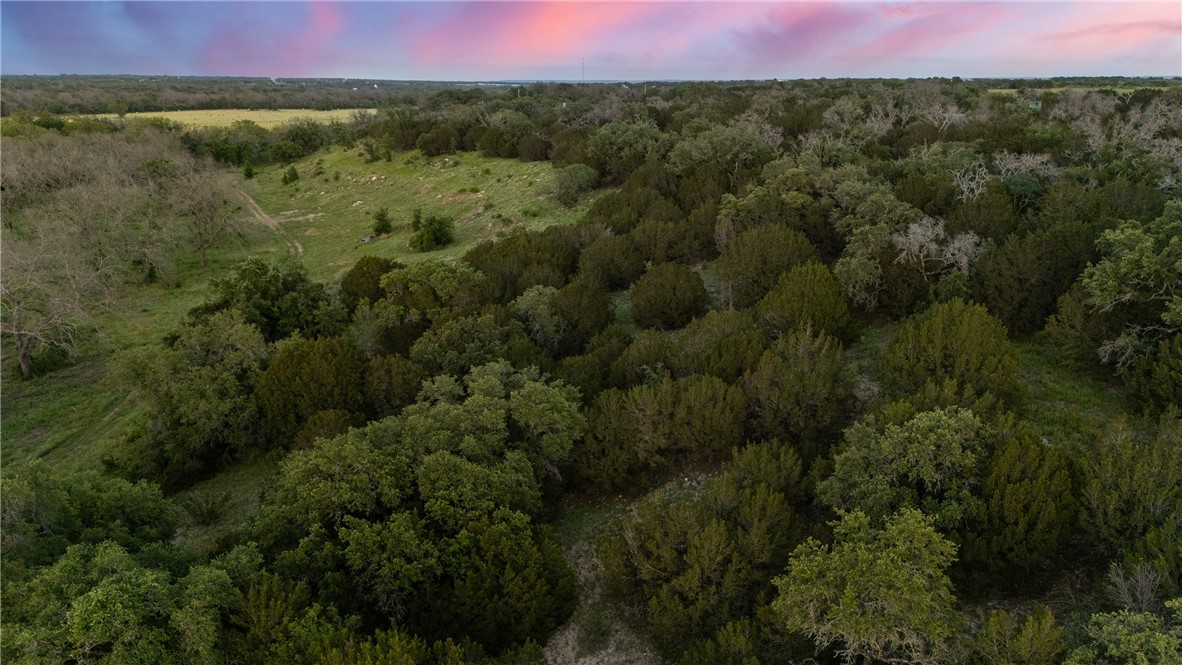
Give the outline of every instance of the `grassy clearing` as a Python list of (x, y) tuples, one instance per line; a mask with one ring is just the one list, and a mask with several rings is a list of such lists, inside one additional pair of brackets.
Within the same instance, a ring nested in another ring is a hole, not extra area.
[(178, 535), (178, 539), (204, 553), (216, 551), (219, 540), (243, 529), (250, 518), (258, 509), (262, 492), (277, 477), (279, 468), (277, 461), (272, 456), (242, 463), (223, 470), (213, 477), (177, 494), (174, 498), (188, 513), (188, 521)]
[(1092, 449), (1095, 434), (1106, 431), (1112, 425), (1140, 412), (1141, 407), (1131, 402), (1125, 394), (1116, 387), (1090, 376), (1064, 368), (1054, 360), (1054, 354), (1036, 342), (1015, 343), (1019, 356), (1020, 373), (1025, 392), (1025, 415), (1049, 442), (1078, 452)]
[[(557, 224), (572, 224), (583, 216), (590, 199), (568, 210), (547, 194), (554, 172), (549, 163), (487, 158), (471, 153), (428, 159), (416, 151), (395, 154), (392, 160), (367, 163), (358, 151), (338, 148), (303, 159), (294, 165), (301, 179), (286, 186), (281, 181), (287, 167), (277, 166), (256, 169), (256, 176), (243, 186), (265, 212), (279, 220), (287, 232), (304, 247), (303, 262), (316, 280), (336, 280), (364, 254), (412, 262), (442, 258), (456, 259), (480, 242), (521, 229), (534, 230)], [(410, 223), (415, 209), (421, 209), (424, 217), (437, 213), (454, 218), (456, 242), (440, 250), (417, 254), (407, 245), (411, 232)], [(373, 235), (374, 213), (385, 206), (395, 227), (392, 233), (362, 243), (360, 239)]]
[[(308, 119), (323, 123), (334, 121), (347, 122), (357, 109), (316, 110), (306, 109), (278, 109), (274, 110), (236, 109), (217, 109), (215, 110), (192, 110), (160, 112), (127, 113), (122, 118), (129, 119), (162, 118), (188, 125), (202, 127), (227, 127), (240, 120), (250, 120), (265, 128), (270, 129), (295, 119)], [(95, 117), (111, 119), (119, 117), (114, 114), (101, 114)]]

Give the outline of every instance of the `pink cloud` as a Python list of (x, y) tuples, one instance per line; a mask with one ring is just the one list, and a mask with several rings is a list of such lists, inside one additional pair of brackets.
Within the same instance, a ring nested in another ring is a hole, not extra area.
[(976, 3), (927, 3), (922, 7), (881, 6), (880, 15), (886, 20), (879, 23), (885, 31), (858, 47), (847, 50), (841, 58), (849, 63), (873, 63), (936, 53), (959, 51), (958, 55), (975, 55), (983, 60), (991, 56), (989, 50), (997, 45), (997, 35), (991, 40), (980, 40), (981, 35), (1000, 25), (1012, 25), (1021, 10), (1018, 6), (1005, 3), (980, 4)]
[(306, 4), (306, 17), (299, 29), (286, 31), (272, 23), (247, 20), (241, 23), (223, 23), (216, 36), (205, 49), (202, 60), (207, 68), (220, 74), (287, 77), (316, 75), (336, 64), (352, 60), (355, 56), (346, 49), (338, 48), (334, 39), (346, 24), (340, 5), (330, 2), (312, 2)]
[(872, 17), (866, 7), (834, 3), (814, 2), (777, 5), (769, 10), (759, 25), (736, 32), (736, 40), (740, 48), (746, 51), (757, 61), (767, 65), (791, 65), (818, 52), (835, 51), (854, 33), (868, 24)]
[(1052, 30), (1033, 31), (1022, 54), (1032, 60), (1063, 66), (1082, 56), (1088, 62), (1104, 64), (1111, 68), (1115, 63), (1164, 56), (1173, 57), (1173, 74), (1182, 74), (1182, 10), (1177, 3), (1142, 2), (1122, 4), (1102, 4), (1090, 3), (1070, 6)]
[(560, 60), (610, 49), (615, 33), (627, 32), (654, 14), (667, 10), (670, 6), (657, 3), (613, 3), (605, 2), (583, 3), (508, 2), (504, 3), (476, 3), (461, 6), (453, 17), (438, 28), (428, 31), (415, 41), (414, 56), (423, 64), (467, 62), (480, 67), (539, 64), (539, 59)]

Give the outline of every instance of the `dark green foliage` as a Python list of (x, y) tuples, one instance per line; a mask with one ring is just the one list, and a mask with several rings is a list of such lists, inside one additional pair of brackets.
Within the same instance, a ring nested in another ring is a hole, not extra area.
[(554, 178), (554, 197), (563, 205), (569, 207), (574, 205), (584, 193), (592, 190), (597, 185), (599, 177), (595, 169), (584, 164), (573, 164), (556, 170)]
[(553, 373), (554, 376), (579, 389), (585, 401), (589, 403), (603, 390), (614, 386), (612, 366), (615, 361), (619, 359), (632, 340), (629, 332), (619, 323), (607, 327), (589, 341), (584, 354), (565, 358), (558, 363)]
[(845, 421), (852, 398), (849, 383), (843, 374), (843, 356), (841, 344), (829, 335), (812, 333), (808, 328), (795, 330), (773, 344), (743, 376), (741, 384), (748, 398), (749, 426), (752, 433), (762, 438), (821, 442), (836, 432)]
[(362, 383), (366, 365), (364, 355), (353, 346), (341, 338), (327, 338), (318, 340), (290, 339), (277, 344), (274, 359), (259, 379), (256, 393), (263, 420), (263, 429), (274, 446), (289, 447), (309, 418), (320, 411), (338, 409), (351, 413), (361, 412), (363, 407)]
[(395, 414), (408, 405), (414, 402), (427, 375), (425, 368), (398, 355), (377, 356), (370, 360), (365, 373), (365, 401), (370, 418), (376, 420)]
[(1159, 343), (1155, 353), (1147, 356), (1132, 367), (1126, 375), (1126, 382), (1131, 390), (1157, 409), (1162, 411), (1182, 405), (1182, 334), (1178, 334)]
[(1068, 290), (1095, 253), (1093, 248), (1094, 234), (1092, 228), (1076, 222), (1068, 222), (1021, 236), (1010, 236), (1002, 242), (986, 244), (971, 273), (972, 291), (975, 298), (984, 305), (1016, 335), (1027, 335), (1040, 329), (1049, 315), (1053, 313), (1057, 299)]
[(525, 516), (504, 511), (492, 517), (469, 523), (456, 537), (448, 553), (449, 563), (453, 572), (448, 583), (441, 585), (431, 602), (431, 621), (439, 634), (453, 634), (456, 627), (461, 625), (464, 633), (495, 653), (530, 639), (542, 640), (561, 624), (573, 612), (578, 595), (577, 579), (552, 539), (532, 528)]
[(454, 222), (451, 218), (435, 214), (430, 215), (422, 219), (420, 213), (416, 208), (415, 216), (412, 226), (413, 232), (408, 241), (410, 248), (417, 252), (428, 252), (441, 248), (453, 242), (455, 234)]
[(479, 270), (484, 278), (479, 290), (483, 302), (507, 304), (532, 286), (539, 285), (561, 288), (575, 271), (578, 258), (566, 229), (553, 227), (541, 232), (519, 232), (501, 240), (485, 242), (470, 250), (464, 257), (464, 262)]
[(596, 168), (605, 184), (620, 184), (647, 160), (656, 154), (662, 133), (651, 123), (626, 124), (620, 123), (611, 123), (601, 127), (589, 138), (586, 149), (590, 164)]
[(430, 157), (453, 153), (457, 150), (462, 141), (460, 136), (455, 128), (447, 125), (439, 124), (434, 127), (428, 132), (421, 134), (414, 145), (425, 155)]
[(993, 589), (1006, 580), (1020, 587), (1037, 566), (1056, 554), (1075, 520), (1075, 508), (1069, 460), (1064, 450), (1038, 442), (1033, 435), (1018, 435), (995, 452), (979, 490), (983, 502), (965, 530), (962, 558), (965, 572), (990, 580)]
[(764, 335), (755, 324), (749, 311), (726, 310), (708, 312), (704, 317), (694, 320), (678, 335), (671, 354), (675, 371), (679, 377), (695, 374), (715, 376), (731, 383), (735, 382), (747, 368), (753, 366), (765, 349)]
[(972, 231), (986, 238), (1000, 241), (1009, 235), (1021, 231), (1019, 218), (1013, 200), (1002, 183), (996, 180), (990, 180), (985, 185), (982, 192), (976, 197), (964, 202), (952, 212), (948, 219), (950, 231), (956, 233), (964, 231)]
[(691, 376), (683, 379), (667, 379), (651, 385), (641, 385), (626, 391), (611, 390), (601, 393), (590, 408), (588, 418), (588, 436), (574, 454), (575, 471), (581, 483), (601, 489), (635, 488), (640, 484), (649, 483), (684, 461), (717, 459), (742, 441), (745, 401), (742, 391), (714, 377)]
[(362, 256), (342, 278), (340, 288), (341, 299), (350, 312), (354, 310), (359, 302), (363, 299), (367, 299), (371, 304), (377, 302), (385, 293), (381, 285), (381, 277), (393, 269), (406, 267), (399, 263), (388, 259), (371, 256)]
[(1107, 436), (1097, 438), (1096, 449), (1084, 458), (1082, 468), (1084, 480), (1078, 494), (1080, 525), (1093, 549), (1106, 556), (1120, 555), (1130, 562), (1146, 561), (1161, 572), (1165, 580), (1178, 580), (1182, 574), (1182, 554), (1177, 547), (1181, 534), (1179, 528), (1182, 518), (1182, 457), (1177, 454), (1182, 438), (1182, 420), (1165, 415), (1155, 436), (1140, 440), (1117, 428)]
[(790, 446), (768, 443), (736, 449), (726, 470), (693, 493), (659, 492), (639, 502), (622, 527), (604, 538), (599, 547), (611, 590), (641, 610), (645, 625), (662, 651), (675, 658), (697, 638), (723, 628), (730, 621), (741, 619), (771, 600), (771, 578), (782, 569), (793, 546), (800, 542), (804, 531), (792, 507), (804, 494), (800, 459)]
[(373, 213), (374, 222), (373, 229), (374, 235), (384, 235), (390, 233), (393, 229), (393, 225), (389, 215), (389, 210), (385, 206)]
[(919, 413), (902, 425), (888, 425), (880, 432), (873, 427), (873, 423), (859, 422), (847, 430), (842, 446), (835, 455), (833, 475), (817, 485), (817, 496), (822, 502), (838, 511), (857, 511), (876, 519), (881, 519), (902, 508), (921, 509), (942, 530), (953, 530), (981, 510), (981, 500), (972, 492), (978, 481), (980, 461), (983, 451), (983, 426), (973, 413), (963, 409), (953, 408)]
[(834, 542), (830, 547), (811, 538), (793, 552), (785, 575), (775, 580), (780, 592), (773, 606), (789, 629), (810, 635), (819, 648), (837, 648), (850, 659), (879, 660), (932, 665), (949, 661), (959, 626), (952, 586), (944, 572), (955, 559), (956, 546), (938, 533), (927, 517), (915, 510), (906, 509), (888, 518), (881, 527), (859, 512), (845, 514), (834, 526)]
[(334, 437), (347, 432), (350, 427), (359, 425), (361, 420), (358, 416), (344, 409), (330, 409), (315, 412), (307, 419), (295, 437), (292, 447), (296, 449), (305, 449), (310, 447), (317, 439)]
[(817, 332), (847, 338), (851, 327), (851, 320), (844, 296), (839, 285), (828, 268), (819, 263), (811, 262), (793, 268), (783, 275), (769, 293), (759, 301), (757, 308), (758, 320), (770, 337), (784, 335), (799, 327), (808, 326)]
[(553, 309), (565, 322), (564, 330), (557, 347), (558, 355), (570, 355), (582, 352), (593, 337), (605, 328), (612, 322), (613, 314), (610, 300), (606, 293), (588, 281), (580, 278), (573, 280), (556, 294), (552, 303)]
[(941, 382), (949, 378), (981, 394), (990, 393), (1003, 400), (1015, 399), (1019, 391), (1017, 356), (1007, 339), (1005, 328), (982, 307), (957, 300), (937, 304), (906, 322), (882, 356), (881, 367), (884, 387), (894, 395), (905, 395), (918, 391), (929, 381)]
[(133, 554), (151, 544), (170, 541), (181, 521), (181, 513), (172, 503), (164, 499), (159, 487), (143, 480), (134, 484), (122, 479), (93, 476), (66, 476), (55, 474), (42, 462), (35, 462), (15, 469), (8, 467), (3, 478), (5, 509), (0, 515), (0, 547), (10, 576), (19, 577), (18, 563), (31, 567), (50, 564), (73, 543), (98, 543), (109, 540)]
[(247, 180), (253, 179), (254, 175), (254, 171), (253, 166), (248, 160), (243, 167), (243, 178)]
[(804, 234), (779, 225), (763, 225), (744, 232), (726, 247), (716, 264), (716, 270), (729, 305), (736, 308), (745, 308), (754, 305), (776, 285), (782, 274), (795, 266), (817, 258), (817, 252)]
[(154, 351), (146, 347), (124, 356), (121, 370), (125, 380), (144, 392), (149, 404), (147, 421), (143, 427), (129, 436), (116, 464), (134, 475), (151, 478), (173, 489), (190, 484), (228, 461), (258, 448), (259, 419), (253, 396), (256, 383), (271, 351), (256, 327), (243, 322), (236, 310), (215, 313), (182, 330), (171, 346)]
[(709, 257), (715, 248), (708, 225), (686, 221), (672, 221), (653, 219), (643, 220), (628, 234), (644, 261), (656, 264), (668, 262), (693, 263)]
[(517, 367), (545, 364), (545, 352), (530, 340), (523, 325), (501, 308), (494, 308), (487, 313), (457, 318), (441, 322), (423, 334), (410, 350), (409, 358), (424, 367), (430, 375), (447, 374), (457, 376), (465, 374), (470, 368), (500, 359), (507, 359)]
[(324, 286), (311, 281), (302, 265), (290, 262), (281, 267), (269, 265), (260, 257), (252, 257), (235, 267), (233, 274), (224, 280), (215, 280), (210, 284), (214, 294), (202, 304), (190, 311), (190, 315), (196, 322), (222, 310), (236, 310), (244, 322), (258, 328), (269, 343), (298, 332), (306, 335), (333, 334), (336, 320), (330, 299)]
[(673, 358), (673, 347), (668, 335), (655, 330), (641, 330), (613, 360), (611, 370), (614, 383), (621, 387), (625, 387), (658, 381), (672, 375)]
[(406, 409), (401, 417), (390, 418), (332, 439), (319, 439), (308, 450), (297, 450), (284, 460), (280, 477), (255, 518), (254, 532), (280, 574), (306, 579), (313, 599), (376, 625), (387, 625), (390, 617), (428, 639), (475, 637), (487, 648), (500, 651), (529, 638), (542, 639), (567, 618), (578, 595), (574, 577), (549, 534), (530, 523), (540, 509), (542, 483), (547, 482), (583, 431), (577, 392), (562, 385), (540, 381), (536, 372), (516, 372), (504, 362), (477, 368), (461, 383), (449, 377), (437, 378), (424, 388), (423, 400)]
[(638, 326), (645, 328), (675, 329), (685, 326), (689, 321), (705, 312), (708, 296), (701, 278), (695, 271), (681, 264), (665, 263), (651, 268), (635, 282), (629, 290), (633, 318)]
[(298, 181), (300, 176), (294, 165), (288, 168), (284, 173), (281, 179), (283, 184), (286, 185), (291, 184)]
[(653, 189), (642, 187), (627, 187), (610, 192), (597, 198), (588, 210), (583, 223), (590, 225), (601, 225), (617, 235), (622, 235), (630, 232), (643, 220), (665, 221), (679, 223), (684, 220), (684, 213), (672, 202)]
[(583, 251), (579, 258), (579, 275), (606, 290), (614, 290), (628, 287), (645, 271), (644, 261), (630, 236), (618, 236), (604, 235), (593, 242)]

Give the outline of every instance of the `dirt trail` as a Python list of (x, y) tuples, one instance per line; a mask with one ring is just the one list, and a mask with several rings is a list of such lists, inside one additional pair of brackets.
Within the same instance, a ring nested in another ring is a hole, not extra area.
[(268, 227), (278, 235), (287, 246), (289, 254), (297, 257), (302, 255), (304, 251), (302, 244), (281, 227), (281, 222), (288, 221), (297, 218), (292, 216), (295, 211), (286, 212), (276, 217), (272, 217), (260, 208), (253, 198), (244, 192), (239, 193), (252, 217), (256, 222)]

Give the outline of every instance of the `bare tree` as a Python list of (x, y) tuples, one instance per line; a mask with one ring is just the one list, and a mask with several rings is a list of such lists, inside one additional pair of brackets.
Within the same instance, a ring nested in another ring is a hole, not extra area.
[(194, 170), (186, 175), (173, 194), (173, 210), (185, 219), (193, 243), (199, 254), (201, 267), (206, 266), (206, 253), (227, 233), (232, 230), (241, 207), (233, 203), (233, 188), (226, 174), (208, 168)]
[(896, 262), (910, 265), (919, 270), (926, 282), (953, 266), (966, 273), (979, 253), (979, 239), (974, 233), (965, 232), (948, 239), (942, 220), (927, 218), (908, 225), (906, 229), (891, 235), (891, 242), (899, 251)]
[(39, 227), (25, 233), (24, 239), (4, 228), (2, 249), (3, 271), (0, 275), (0, 330), (12, 340), (16, 349), (21, 373), (26, 378), (30, 377), (32, 356), (40, 348), (57, 348), (73, 355), (89, 325), (90, 318), (84, 303), (101, 292), (105, 285), (94, 269), (72, 245), (68, 234), (47, 232), (47, 228)]
[(981, 194), (985, 185), (992, 177), (983, 163), (978, 161), (954, 173), (953, 183), (961, 192), (959, 198), (964, 201), (971, 201)]

